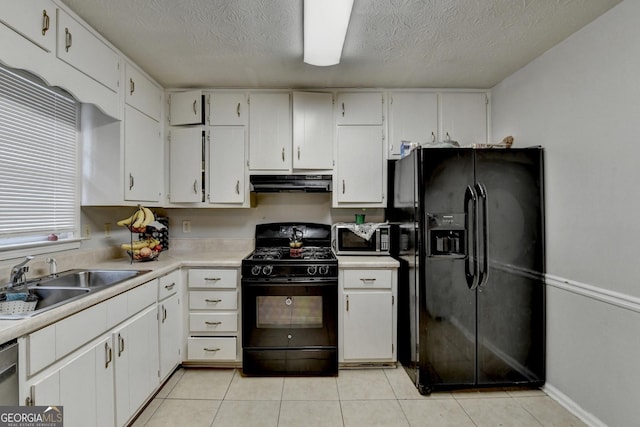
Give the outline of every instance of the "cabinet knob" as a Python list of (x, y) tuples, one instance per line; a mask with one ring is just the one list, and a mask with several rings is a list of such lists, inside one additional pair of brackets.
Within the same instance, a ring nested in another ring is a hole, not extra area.
[(50, 19), (48, 15), (46, 10), (43, 10), (43, 11), (42, 33), (43, 37), (49, 29), (50, 27)]

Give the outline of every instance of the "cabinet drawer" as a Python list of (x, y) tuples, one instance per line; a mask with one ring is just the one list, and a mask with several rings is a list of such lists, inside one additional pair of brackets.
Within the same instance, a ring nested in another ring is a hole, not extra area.
[(152, 304), (156, 302), (157, 294), (158, 279), (154, 279), (127, 292), (128, 315), (131, 316), (137, 313)]
[(189, 291), (189, 309), (204, 309), (227, 310), (235, 310), (237, 307), (237, 293), (234, 289), (229, 291)]
[(236, 332), (238, 328), (238, 315), (235, 313), (191, 313), (189, 316), (189, 329), (193, 332)]
[(344, 269), (344, 279), (343, 288), (364, 288), (368, 289), (372, 288), (379, 289), (390, 289), (392, 285), (392, 276), (393, 272), (392, 270), (378, 269), (358, 270), (360, 269)]
[(107, 304), (97, 304), (62, 320), (55, 324), (56, 336), (55, 351), (56, 359), (59, 359), (107, 330)]
[(176, 270), (164, 276), (159, 278), (158, 296), (158, 300), (162, 300), (176, 293), (178, 289), (180, 281), (180, 270)]
[(188, 340), (188, 360), (231, 360), (236, 361), (236, 338), (234, 337), (215, 338), (203, 337), (190, 337)]
[(189, 287), (223, 288), (236, 288), (238, 280), (238, 269), (190, 269), (188, 275), (188, 281)]

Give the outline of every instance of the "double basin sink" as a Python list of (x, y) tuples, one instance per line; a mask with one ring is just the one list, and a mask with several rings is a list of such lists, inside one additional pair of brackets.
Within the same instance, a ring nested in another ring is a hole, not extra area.
[[(21, 313), (0, 313), (0, 320), (28, 318), (76, 300), (93, 293), (149, 272), (151, 270), (111, 270), (73, 269), (51, 276), (46, 276), (41, 278), (28, 280), (27, 285), (30, 295), (35, 295), (38, 300), (33, 311)], [(0, 293), (3, 297), (6, 288)]]

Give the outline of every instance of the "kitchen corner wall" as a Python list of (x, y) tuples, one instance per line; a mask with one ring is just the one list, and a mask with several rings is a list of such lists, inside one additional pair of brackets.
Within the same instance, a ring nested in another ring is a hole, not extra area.
[[(346, 221), (354, 221), (354, 214), (363, 212), (359, 209), (331, 208), (331, 193), (268, 193), (256, 195), (256, 207), (246, 209), (188, 208), (151, 208), (155, 212), (168, 216), (170, 238), (198, 239), (203, 238), (253, 238), (256, 224), (260, 223), (289, 221), (298, 222), (314, 222), (328, 224)], [(90, 239), (83, 242), (83, 249), (118, 245), (129, 240), (128, 231), (123, 227), (117, 227), (115, 222), (132, 214), (135, 207), (82, 207), (82, 230), (84, 234), (88, 226), (90, 230)], [(365, 213), (367, 222), (384, 221), (384, 210), (368, 208)], [(182, 221), (191, 221), (191, 233), (183, 233)], [(111, 224), (110, 236), (105, 235), (104, 228), (107, 223)]]
[(640, 288), (639, 284), (640, 268), (638, 242), (640, 223), (636, 217), (640, 211), (640, 166), (640, 56), (637, 51), (640, 44), (640, 1), (626, 0), (497, 85), (492, 92), (492, 133), (498, 140), (507, 135), (515, 136), (515, 146), (541, 145), (545, 147), (547, 270), (547, 391), (593, 425), (625, 426), (636, 425), (640, 417), (640, 370), (637, 365), (640, 358)]

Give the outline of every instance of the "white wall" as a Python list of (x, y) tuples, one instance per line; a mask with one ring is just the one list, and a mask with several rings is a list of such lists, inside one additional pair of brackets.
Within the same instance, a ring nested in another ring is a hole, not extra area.
[(540, 145), (545, 146), (546, 212), (548, 292), (547, 329), (548, 355), (547, 365), (549, 390), (573, 405), (593, 424), (600, 422), (613, 426), (637, 425), (640, 415), (640, 338), (640, 249), (640, 47), (640, 0), (626, 0), (593, 22), (497, 85), (492, 92), (492, 133), (497, 141), (507, 135), (514, 135), (516, 146)]

